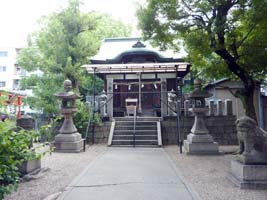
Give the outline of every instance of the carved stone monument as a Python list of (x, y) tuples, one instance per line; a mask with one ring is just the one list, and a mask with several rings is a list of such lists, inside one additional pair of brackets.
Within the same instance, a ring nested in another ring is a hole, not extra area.
[(205, 113), (209, 110), (205, 105), (205, 98), (209, 97), (212, 95), (202, 90), (201, 85), (201, 80), (199, 79), (194, 80), (195, 89), (193, 92), (189, 94), (189, 98), (192, 102), (192, 107), (191, 109), (195, 117), (193, 126), (191, 130), (191, 133), (187, 135), (187, 139), (184, 142), (184, 148), (187, 154), (203, 154), (207, 155), (212, 154), (219, 154), (218, 145), (217, 143), (213, 141), (213, 137), (209, 134), (209, 130), (206, 127), (204, 119)]
[[(41, 168), (41, 158), (34, 158), (27, 161), (25, 161), (20, 165), (19, 166), (19, 170), (22, 175), (24, 175), (32, 172)], [(33, 131), (35, 128), (35, 119), (28, 115), (22, 115), (20, 119), (17, 119), (17, 127), (19, 127), (27, 131)], [(33, 144), (31, 144), (29, 148), (32, 147)]]
[(59, 135), (56, 135), (54, 143), (55, 149), (58, 152), (81, 152), (83, 148), (83, 145), (84, 141), (81, 136), (81, 134), (77, 132), (77, 128), (75, 126), (73, 122), (73, 114), (78, 111), (77, 110), (74, 106), (75, 104), (75, 100), (79, 98), (79, 96), (73, 92), (71, 91), (72, 87), (72, 82), (69, 80), (65, 80), (64, 83), (64, 92), (60, 92), (54, 95), (62, 101), (61, 107), (60, 111), (63, 116), (64, 114), (64, 121), (62, 126), (59, 131)]
[(239, 150), (239, 154), (236, 156), (235, 160), (231, 161), (231, 170), (229, 178), (237, 185), (241, 188), (248, 189), (267, 189), (267, 132), (266, 132), (258, 127), (256, 121), (249, 117), (246, 116), (241, 118), (236, 121), (237, 129), (237, 133), (239, 144), (240, 149)]
[(35, 128), (35, 121), (31, 116), (27, 115), (22, 115), (20, 119), (17, 119), (16, 123), (17, 122), (16, 126), (17, 125), (19, 127), (23, 128), (23, 129), (28, 131), (36, 129)]

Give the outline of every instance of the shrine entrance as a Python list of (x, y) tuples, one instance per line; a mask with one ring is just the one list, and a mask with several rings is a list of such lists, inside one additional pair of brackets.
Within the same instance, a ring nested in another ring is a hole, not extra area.
[[(160, 104), (161, 86), (160, 82), (144, 81), (140, 82), (140, 86), (138, 82), (130, 81), (128, 82), (114, 82), (113, 95), (113, 115), (114, 117), (119, 116), (125, 116), (126, 110), (125, 103), (127, 98), (128, 99), (137, 99), (137, 106), (138, 116), (155, 116), (160, 117)], [(140, 92), (139, 94), (139, 90), (140, 88)]]

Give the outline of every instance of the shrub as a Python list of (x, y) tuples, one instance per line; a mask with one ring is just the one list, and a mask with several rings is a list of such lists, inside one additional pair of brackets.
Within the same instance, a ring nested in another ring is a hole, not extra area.
[(40, 127), (38, 131), (40, 136), (40, 141), (43, 142), (50, 142), (54, 141), (56, 135), (58, 134), (59, 130), (63, 123), (63, 119), (60, 115), (60, 117), (52, 118), (51, 119), (49, 124), (43, 125)]
[(88, 105), (85, 103), (81, 101), (77, 101), (76, 104), (77, 110), (78, 108), (77, 114), (76, 112), (73, 119), (75, 125), (78, 130), (78, 132), (82, 134), (83, 138), (85, 137), (86, 130), (88, 125), (89, 117), (91, 120), (91, 125), (94, 121), (95, 125), (100, 125), (102, 122), (100, 117), (98, 113), (95, 113), (94, 120), (92, 119), (93, 117), (93, 115), (88, 108)]
[(9, 194), (18, 187), (19, 179), (20, 175), (18, 167), (25, 161), (31, 160), (37, 158), (39, 158), (43, 155), (36, 153), (35, 149), (28, 147), (31, 147), (33, 139), (36, 137), (36, 133), (32, 131), (16, 130), (15, 122), (7, 120), (3, 121), (5, 122), (0, 122), (0, 199), (3, 199), (5, 195)]

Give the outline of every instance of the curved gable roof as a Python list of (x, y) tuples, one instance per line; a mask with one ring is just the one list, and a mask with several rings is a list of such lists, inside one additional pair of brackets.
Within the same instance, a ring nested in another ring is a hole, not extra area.
[(180, 62), (184, 60), (181, 58), (174, 58), (168, 54), (167, 56), (165, 52), (161, 52), (152, 47), (149, 43), (140, 41), (140, 38), (110, 38), (104, 40), (97, 55), (92, 58), (91, 61), (92, 64), (106, 64), (131, 63), (142, 62), (142, 59), (147, 59), (151, 62)]

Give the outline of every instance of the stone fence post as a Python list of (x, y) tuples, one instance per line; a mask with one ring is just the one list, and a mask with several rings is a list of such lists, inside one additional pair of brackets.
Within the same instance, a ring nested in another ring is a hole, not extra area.
[(208, 112), (209, 116), (214, 116), (215, 114), (215, 105), (214, 100), (209, 100), (209, 106), (208, 104), (209, 108), (209, 114)]
[(232, 116), (233, 114), (233, 107), (232, 100), (230, 99), (226, 99), (225, 102), (225, 115), (228, 116)]
[(185, 118), (187, 116), (189, 116), (189, 100), (185, 100), (184, 103), (184, 114)]
[(217, 114), (218, 116), (222, 116), (223, 114), (223, 103), (221, 99), (218, 99), (217, 102)]

